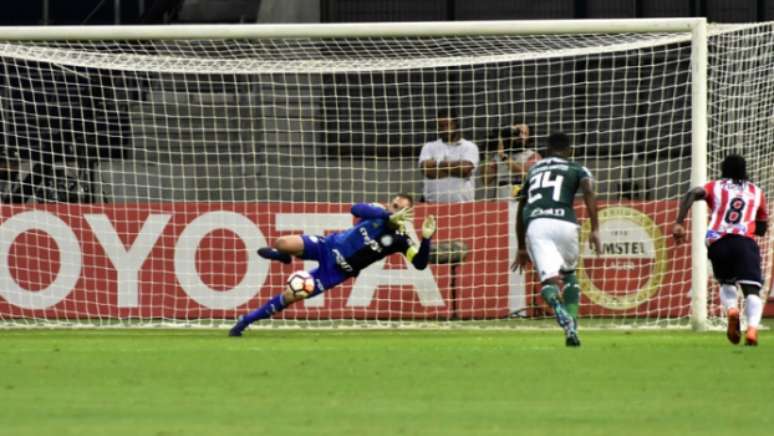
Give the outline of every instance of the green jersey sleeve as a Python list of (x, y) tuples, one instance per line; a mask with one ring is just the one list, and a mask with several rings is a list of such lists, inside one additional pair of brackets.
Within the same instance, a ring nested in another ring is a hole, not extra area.
[(578, 179), (579, 181), (585, 178), (589, 178), (593, 180), (594, 179), (592, 174), (588, 168), (584, 166), (581, 165), (579, 171), (579, 175)]

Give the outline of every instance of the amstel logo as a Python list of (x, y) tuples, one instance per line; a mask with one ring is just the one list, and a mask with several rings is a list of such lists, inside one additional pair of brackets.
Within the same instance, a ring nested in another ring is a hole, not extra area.
[(660, 230), (650, 217), (636, 209), (622, 206), (603, 208), (599, 213), (602, 248), (601, 256), (597, 257), (588, 246), (588, 240), (591, 227), (589, 219), (585, 221), (581, 229), (581, 239), (582, 247), (578, 278), (584, 294), (597, 305), (613, 310), (626, 310), (636, 307), (652, 298), (659, 291), (666, 269), (666, 245)]

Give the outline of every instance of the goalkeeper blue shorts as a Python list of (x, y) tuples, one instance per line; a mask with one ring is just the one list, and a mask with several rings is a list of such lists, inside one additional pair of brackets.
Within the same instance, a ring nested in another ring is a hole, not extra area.
[(309, 297), (316, 295), (341, 283), (350, 277), (339, 268), (336, 261), (336, 255), (329, 245), (327, 238), (311, 235), (302, 235), (304, 246), (304, 252), (301, 259), (308, 260), (313, 260), (318, 262), (318, 267), (309, 272), (315, 282), (315, 290)]

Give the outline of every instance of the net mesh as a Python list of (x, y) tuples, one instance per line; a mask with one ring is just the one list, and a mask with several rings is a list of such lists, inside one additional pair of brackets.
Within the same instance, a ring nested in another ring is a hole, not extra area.
[[(358, 278), (277, 314), (263, 325), (440, 325), (531, 326), (551, 315), (540, 298), (536, 275), (510, 272), (509, 265), (515, 254), (513, 195), (523, 175), (498, 158), (498, 136), (506, 125), (526, 124), (530, 138), (503, 142), (504, 151), (516, 162), (541, 151), (547, 134), (563, 130), (573, 137), (574, 159), (589, 168), (597, 181), (605, 253), (597, 258), (586, 249), (587, 227), (581, 228), (581, 323), (602, 326), (686, 326), (690, 309), (690, 248), (669, 238), (680, 194), (689, 187), (691, 144), (691, 47), (689, 34), (624, 34), (192, 41), (7, 42), (0, 44), (0, 122), (5, 146), (0, 254), (0, 318), (4, 325), (209, 325), (226, 323), (281, 291), (290, 271), (316, 266), (299, 260), (287, 267), (260, 259), (254, 251), (284, 235), (303, 233), (320, 235), (352, 226), (351, 203), (385, 201), (398, 191), (422, 196), (424, 181), (417, 162), (423, 145), (438, 138), (437, 112), (451, 107), (458, 112), (461, 135), (478, 146), (479, 164), (472, 177), (476, 200), (463, 203), (423, 203), (417, 207), (416, 228), (428, 213), (438, 215), (439, 228), (429, 269), (417, 272), (398, 255), (366, 268)], [(773, 128), (771, 25), (715, 28), (710, 38), (709, 175), (730, 149), (747, 154), (752, 176), (768, 193), (771, 182), (768, 138)], [(710, 292), (710, 316), (719, 316), (714, 292)]]
[[(764, 190), (771, 205), (770, 197), (774, 191), (774, 170), (770, 160), (774, 148), (769, 138), (774, 131), (774, 55), (770, 52), (774, 43), (771, 39), (772, 23), (753, 25), (719, 26), (711, 36), (709, 48), (709, 78), (708, 87), (710, 98), (708, 113), (708, 177), (717, 178), (720, 174), (720, 163), (727, 154), (738, 153), (746, 158), (748, 174), (751, 180)], [(765, 295), (770, 296), (772, 269), (772, 233), (768, 232), (766, 237), (758, 240), (764, 261)], [(721, 313), (717, 295), (717, 285), (711, 285), (709, 314), (717, 316)], [(769, 206), (769, 215), (773, 209)]]

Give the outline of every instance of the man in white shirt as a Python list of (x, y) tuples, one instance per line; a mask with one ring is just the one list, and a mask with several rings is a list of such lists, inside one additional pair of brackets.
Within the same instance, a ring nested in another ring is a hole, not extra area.
[(424, 178), (423, 196), (425, 201), (433, 203), (446, 202), (466, 202), (474, 200), (475, 190), (475, 184), (473, 174), (479, 163), (479, 150), (475, 144), (462, 138), (459, 129), (459, 125), (454, 111), (443, 111), (438, 114), (437, 121), (440, 138), (424, 145), (420, 153), (419, 162)]

